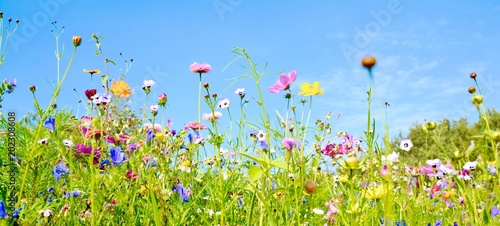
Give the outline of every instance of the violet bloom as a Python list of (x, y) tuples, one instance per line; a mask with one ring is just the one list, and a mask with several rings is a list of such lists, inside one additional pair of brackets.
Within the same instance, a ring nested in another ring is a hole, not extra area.
[(55, 166), (52, 172), (53, 175), (56, 180), (56, 182), (58, 182), (61, 176), (65, 175), (70, 173), (69, 169), (66, 166), (64, 162), (60, 162), (59, 164), (55, 165)]
[(210, 65), (205, 63), (201, 64), (199, 64), (196, 62), (194, 62), (194, 63), (190, 65), (190, 71), (194, 73), (199, 73), (200, 75), (204, 73), (207, 73), (211, 71), (211, 67)]
[(113, 147), (111, 148), (110, 149), (110, 156), (112, 161), (114, 165), (118, 165), (122, 163), (126, 160), (126, 156), (124, 151), (119, 147)]
[(148, 142), (148, 143), (152, 141), (152, 139), (153, 139), (157, 136), (151, 131), (153, 130), (149, 129), (146, 136), (146, 142)]
[(135, 151), (137, 149), (137, 145), (135, 143), (131, 143), (133, 144), (129, 144), (127, 147), (127, 150), (131, 151)]
[(273, 93), (279, 93), (280, 91), (287, 90), (289, 89), (291, 85), (296, 79), (296, 71), (294, 70), (287, 74), (284, 74), (280, 75), (280, 77), (278, 81), (271, 87), (269, 89), (270, 92)]
[(287, 150), (288, 151), (290, 151), (294, 146), (296, 142), (297, 141), (293, 138), (284, 138), (282, 142), (283, 142), (283, 144)]
[(500, 214), (500, 210), (499, 210), (498, 206), (493, 206), (491, 210), (491, 213), (492, 217), (495, 217)]
[(174, 186), (173, 189), (174, 192), (178, 192), (180, 197), (184, 204), (185, 203), (189, 201), (189, 197), (191, 192), (190, 189), (185, 189), (182, 185), (182, 183), (178, 183), (177, 186)]
[(47, 120), (44, 121), (44, 126), (52, 132), (54, 131), (55, 127), (55, 117), (54, 119), (51, 115)]

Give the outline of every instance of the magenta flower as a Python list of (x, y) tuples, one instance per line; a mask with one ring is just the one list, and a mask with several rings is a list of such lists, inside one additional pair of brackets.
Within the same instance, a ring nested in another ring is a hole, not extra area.
[[(83, 144), (78, 144), (77, 143), (75, 153), (76, 151), (77, 156), (86, 155), (88, 155), (87, 156), (92, 154), (92, 146), (87, 146)], [(101, 155), (100, 151), (98, 149), (94, 149), (93, 165), (94, 164), (98, 164), (100, 159)]]
[(269, 89), (270, 92), (273, 93), (279, 93), (280, 91), (287, 90), (289, 89), (291, 85), (296, 79), (296, 71), (294, 70), (287, 74), (284, 74), (280, 75), (280, 77), (278, 81), (271, 87)]
[(190, 65), (190, 71), (194, 73), (198, 73), (202, 74), (203, 73), (207, 73), (211, 71), (211, 67), (210, 65), (205, 63), (201, 64), (199, 64), (196, 62), (194, 62), (194, 63)]
[(293, 138), (284, 138), (282, 142), (283, 142), (283, 144), (287, 150), (288, 151), (290, 151), (294, 146), (296, 142), (297, 141)]

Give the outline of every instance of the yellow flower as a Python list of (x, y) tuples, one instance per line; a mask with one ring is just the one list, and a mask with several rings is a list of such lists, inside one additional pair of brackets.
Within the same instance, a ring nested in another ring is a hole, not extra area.
[(167, 138), (167, 135), (165, 133), (161, 132), (157, 133), (156, 134), (156, 135), (154, 139), (158, 141), (159, 142), (166, 142)]
[(300, 87), (300, 88), (302, 91), (298, 93), (299, 95), (310, 96), (315, 95), (319, 95), (323, 94), (323, 89), (319, 89), (320, 83), (317, 81), (315, 81), (312, 85), (307, 82), (304, 82)]
[(114, 81), (111, 86), (110, 91), (115, 95), (121, 97), (128, 97), (131, 93), (131, 89), (127, 83), (123, 80), (117, 81), (119, 82)]
[(83, 69), (83, 72), (86, 73), (90, 73), (91, 75), (95, 74), (99, 74), (102, 72), (100, 70), (96, 69), (91, 70)]

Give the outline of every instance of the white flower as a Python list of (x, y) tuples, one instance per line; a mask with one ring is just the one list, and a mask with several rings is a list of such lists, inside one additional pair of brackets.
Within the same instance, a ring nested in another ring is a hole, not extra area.
[(156, 83), (152, 80), (144, 80), (143, 82), (143, 86), (147, 88), (149, 88), (155, 84)]
[(75, 145), (72, 141), (68, 139), (64, 139), (63, 142), (63, 144), (67, 147), (74, 147)]
[(439, 168), (439, 172), (440, 170), (443, 174), (447, 175), (450, 174), (454, 174), (456, 173), (453, 169), (449, 168), (445, 165), (440, 165)]
[(153, 105), (151, 105), (150, 108), (152, 112), (157, 112), (159, 107), (159, 105), (155, 104)]
[(270, 153), (273, 154), (277, 153), (276, 152), (276, 150), (274, 149), (270, 149)]
[(229, 98), (225, 98), (221, 99), (218, 103), (218, 108), (228, 108), (230, 104), (230, 102)]
[(294, 174), (290, 174), (292, 173), (288, 174), (288, 177), (292, 179), (294, 178)]
[(53, 213), (53, 211), (49, 209), (45, 209), (47, 210), (41, 210), (37, 213), (39, 214), (43, 214), (44, 217), (48, 217), (52, 215)]
[(463, 167), (463, 169), (471, 171), (475, 170), (477, 165), (477, 161), (473, 161), (475, 162), (466, 162)]
[(324, 214), (324, 211), (323, 210), (318, 208), (315, 208), (312, 210), (315, 214), (322, 215)]
[(237, 88), (234, 92), (234, 93), (239, 95), (242, 96), (244, 95), (245, 88)]
[(266, 141), (266, 132), (262, 131), (264, 130), (259, 130), (257, 134), (257, 137), (258, 141)]
[(432, 160), (428, 160), (427, 159), (426, 164), (433, 167), (434, 168), (439, 168), (441, 164), (440, 160), (438, 159), (434, 159)]
[(400, 149), (401, 149), (408, 152), (409, 151), (410, 151), (413, 146), (413, 145), (410, 139), (405, 139), (401, 141), (400, 145)]
[(43, 138), (45, 139), (41, 139), (37, 142), (40, 144), (45, 144), (43, 145), (47, 144), (48, 140), (48, 138)]
[(382, 156), (382, 161), (385, 162), (390, 163), (399, 162), (399, 153), (393, 152), (392, 153), (386, 156)]

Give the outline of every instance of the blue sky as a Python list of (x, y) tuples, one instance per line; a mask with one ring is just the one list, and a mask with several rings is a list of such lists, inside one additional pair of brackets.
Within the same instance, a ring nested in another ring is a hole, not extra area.
[[(255, 85), (251, 80), (241, 80), (226, 91), (231, 79), (244, 73), (236, 63), (223, 72), (222, 70), (235, 56), (230, 52), (234, 46), (244, 47), (256, 63), (269, 63), (268, 72), (297, 70), (298, 78), (292, 87), (295, 95), (301, 82), (320, 81), (325, 95), (314, 97), (312, 120), (323, 117), (331, 110), (333, 118), (338, 114), (343, 115), (332, 125), (333, 131), (347, 131), (359, 137), (366, 126), (366, 90), (369, 80), (366, 71), (358, 63), (365, 55), (376, 55), (378, 62), (374, 70), (379, 102), (374, 102), (375, 112), (379, 113), (380, 103), (389, 101), (389, 122), (392, 137), (399, 132), (407, 133), (410, 125), (432, 120), (468, 118), (472, 121), (477, 120), (477, 112), (470, 102), (471, 96), (466, 89), (475, 83), (468, 77), (471, 72), (477, 73), (487, 108), (498, 108), (500, 60), (500, 1), (422, 1), (400, 0), (372, 1), (314, 1), (314, 4), (302, 1), (260, 1), (238, 0), (182, 1), (109, 1), (43, 0), (27, 1), (1, 0), (0, 11), (4, 11), (4, 19), (10, 17), (21, 20), (17, 31), (5, 46), (7, 53), (6, 60), (0, 71), (0, 78), (17, 78), (18, 90), (5, 96), (3, 111), (15, 111), (22, 116), (33, 109), (31, 93), (27, 90), (30, 85), (37, 85), (37, 98), (46, 106), (52, 93), (51, 85), (56, 79), (55, 39), (51, 32), (54, 28), (50, 22), (57, 21), (57, 27), (66, 26), (60, 40), (60, 49), (64, 45), (62, 68), (66, 66), (72, 50), (71, 37), (79, 34), (83, 40), (57, 103), (61, 107), (72, 108), (77, 113), (78, 95), (72, 90), (76, 88), (82, 97), (85, 89), (92, 88), (89, 75), (82, 72), (84, 68), (105, 70), (101, 58), (94, 55), (96, 48), (91, 39), (93, 32), (103, 36), (102, 48), (106, 57), (118, 63), (110, 67), (109, 76), (117, 80), (126, 67), (118, 53), (122, 52), (126, 59), (135, 59), (125, 80), (134, 88), (135, 107), (143, 105), (145, 97), (141, 88), (143, 79), (154, 79), (157, 83), (150, 92), (155, 98), (164, 91), (168, 96), (167, 118), (174, 119), (174, 127), (180, 128), (185, 122), (197, 120), (198, 77), (189, 71), (189, 65), (195, 61), (210, 63), (213, 71), (203, 77), (220, 97), (230, 97), (233, 103), (233, 118), (237, 113), (238, 96), (232, 92), (238, 87), (246, 87), (248, 97), (257, 97)], [(286, 104), (282, 94), (272, 94), (266, 91), (278, 78), (278, 74), (270, 74), (261, 81), (268, 111), (273, 118), (276, 111), (285, 112)], [(248, 120), (257, 119), (260, 112), (256, 103), (250, 102)], [(84, 114), (82, 106), (77, 114)], [(202, 112), (209, 112), (204, 105)]]

